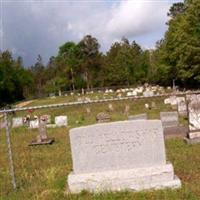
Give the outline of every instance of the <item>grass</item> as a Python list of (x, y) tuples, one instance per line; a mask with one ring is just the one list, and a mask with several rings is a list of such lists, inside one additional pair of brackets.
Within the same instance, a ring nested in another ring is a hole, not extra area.
[[(37, 130), (30, 130), (24, 127), (20, 128), (12, 129), (11, 136), (14, 163), (16, 172), (17, 190), (13, 191), (10, 178), (8, 165), (6, 139), (5, 136), (5, 130), (0, 130), (0, 200), (16, 200), (20, 199), (41, 200), (60, 200), (64, 199), (77, 200), (127, 200), (131, 199), (138, 200), (142, 199), (155, 200), (189, 199), (193, 200), (200, 199), (200, 176), (199, 172), (200, 168), (200, 145), (187, 146), (181, 139), (170, 139), (166, 140), (166, 144), (167, 160), (173, 163), (176, 175), (182, 180), (183, 188), (176, 190), (165, 190), (137, 192), (126, 191), (114, 193), (114, 192), (107, 193), (91, 194), (87, 192), (83, 192), (77, 195), (73, 195), (66, 192), (66, 184), (67, 176), (72, 170), (72, 166), (69, 139), (69, 129), (73, 127), (81, 126), (95, 123), (95, 117), (98, 112), (108, 112), (108, 104), (104, 103), (98, 103), (100, 104), (71, 106), (57, 109), (42, 109), (34, 112), (33, 115), (38, 114), (51, 114), (52, 117), (58, 115), (67, 115), (69, 124), (68, 129), (64, 128), (48, 129), (48, 135), (56, 139), (55, 143), (50, 146), (43, 146), (29, 147), (28, 143), (37, 136)], [(168, 111), (172, 108), (163, 104), (163, 99), (152, 99), (135, 101), (130, 100), (126, 101), (113, 102), (114, 111), (110, 113), (112, 121), (128, 119), (123, 113), (125, 105), (130, 105), (130, 110), (129, 114), (135, 114), (147, 112), (149, 119), (159, 119), (159, 111)], [(146, 110), (144, 106), (145, 103), (151, 103), (152, 101), (156, 102), (156, 109)], [(23, 116), (28, 112), (18, 112), (15, 116)], [(86, 109), (89, 105), (91, 113), (87, 115)], [(180, 120), (184, 122), (185, 119)]]
[(200, 176), (199, 172), (200, 168), (200, 146), (199, 144), (191, 146), (185, 144), (182, 139), (169, 139), (166, 141), (167, 159), (168, 160), (173, 163), (176, 175), (180, 177), (183, 185), (181, 189), (175, 190), (163, 190), (142, 192), (138, 193), (125, 191), (116, 193), (110, 193), (92, 194), (84, 192), (78, 195), (66, 194), (66, 182), (68, 173), (72, 170), (71, 156), (69, 142), (68, 131), (66, 128), (48, 129), (48, 135), (56, 138), (56, 142), (50, 146), (45, 146), (27, 147), (28, 143), (34, 138), (36, 137), (37, 131), (35, 130), (28, 130), (24, 128), (20, 128), (13, 130), (11, 137), (14, 157), (14, 161), (16, 172), (18, 190), (14, 191), (13, 192), (8, 169), (8, 163), (6, 151), (5, 134), (1, 134), (0, 139), (0, 170), (1, 174), (0, 176), (1, 200), (28, 199), (34, 200), (39, 199), (45, 200), (54, 199), (69, 199), (76, 200), (81, 199), (86, 200), (91, 199), (97, 199), (101, 200), (106, 199), (110, 200), (113, 199), (146, 199), (150, 200), (159, 199), (182, 199), (200, 199)]

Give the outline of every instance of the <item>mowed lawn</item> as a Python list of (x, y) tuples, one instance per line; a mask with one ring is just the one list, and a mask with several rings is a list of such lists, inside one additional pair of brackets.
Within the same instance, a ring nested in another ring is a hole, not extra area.
[[(83, 192), (77, 195), (68, 194), (66, 187), (67, 176), (72, 169), (71, 155), (69, 141), (69, 129), (73, 127), (81, 126), (95, 123), (95, 117), (98, 112), (108, 112), (108, 104), (103, 104), (84, 105), (66, 107), (57, 109), (45, 109), (36, 111), (32, 114), (50, 114), (53, 116), (64, 114), (68, 116), (69, 125), (68, 128), (64, 128), (48, 129), (48, 135), (56, 140), (54, 144), (49, 146), (42, 146), (28, 147), (29, 142), (37, 136), (38, 131), (25, 128), (20, 128), (12, 129), (11, 136), (15, 169), (16, 170), (17, 190), (13, 191), (10, 178), (7, 155), (7, 148), (6, 143), (5, 130), (0, 130), (0, 199), (14, 200), (23, 199), (37, 200), (76, 199), (81, 199), (85, 200), (92, 199), (97, 199), (102, 200), (107, 199), (111, 200), (118, 199), (122, 199), (126, 200), (133, 199), (160, 199), (182, 199), (200, 199), (200, 144), (191, 146), (184, 143), (182, 139), (170, 139), (166, 140), (166, 146), (167, 160), (173, 163), (176, 175), (182, 180), (182, 188), (177, 190), (163, 190), (139, 192), (139, 193), (127, 191), (112, 193), (91, 194), (87, 192)], [(123, 113), (125, 105), (130, 105), (130, 114), (135, 114), (147, 112), (149, 118), (154, 119), (159, 118), (159, 112), (164, 111), (171, 110), (171, 108), (163, 104), (163, 99), (149, 99), (151, 100), (129, 101), (124, 101), (112, 103), (115, 110), (110, 113), (112, 121), (128, 119)], [(156, 102), (156, 109), (146, 110), (143, 103), (151, 103), (151, 101)], [(15, 116), (23, 116), (29, 112), (20, 112)], [(86, 113), (86, 107), (90, 107), (92, 113), (88, 114)], [(184, 118), (180, 120), (184, 123)]]

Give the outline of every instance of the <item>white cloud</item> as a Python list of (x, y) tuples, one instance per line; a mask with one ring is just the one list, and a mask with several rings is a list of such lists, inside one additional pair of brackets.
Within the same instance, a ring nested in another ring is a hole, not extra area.
[(104, 0), (100, 1), (45, 1), (17, 2), (3, 3), (4, 30), (4, 49), (17, 49), (16, 54), (20, 52), (26, 52), (25, 62), (29, 64), (34, 62), (36, 56), (40, 54), (47, 60), (51, 55), (55, 55), (60, 45), (67, 41), (71, 41), (72, 40), (78, 42), (85, 34), (91, 34), (97, 38), (101, 44), (103, 50), (107, 49), (114, 41), (118, 40), (123, 36), (130, 38), (128, 39), (139, 41), (144, 46), (152, 46), (155, 40), (160, 40), (166, 28), (165, 23), (167, 20), (167, 12), (172, 2), (169, 0), (157, 1), (131, 0), (111, 1)]

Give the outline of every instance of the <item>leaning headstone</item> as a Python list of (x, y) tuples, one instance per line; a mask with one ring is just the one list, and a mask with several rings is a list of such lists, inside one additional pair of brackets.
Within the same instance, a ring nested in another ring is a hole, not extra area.
[(173, 127), (177, 127), (179, 123), (178, 114), (177, 112), (160, 112), (160, 120), (161, 118), (163, 128)]
[(147, 120), (147, 113), (143, 113), (143, 114), (134, 115), (128, 116), (128, 120)]
[(68, 186), (71, 193), (78, 193), (83, 190), (87, 190), (91, 192), (114, 191), (129, 190), (137, 191), (147, 189), (173, 188), (177, 188), (181, 186), (180, 180), (175, 176), (172, 164), (166, 162), (165, 149), (162, 125), (160, 120), (141, 120), (137, 121), (123, 121), (104, 124), (99, 124), (78, 128), (70, 129), (70, 140), (73, 165), (73, 172), (68, 175)]
[(56, 116), (55, 119), (55, 123), (57, 127), (66, 126), (67, 126), (67, 116)]
[(13, 128), (23, 126), (23, 118), (21, 117), (16, 117), (18, 118), (13, 118), (12, 121), (12, 126)]
[(48, 138), (46, 128), (46, 122), (47, 122), (45, 118), (40, 118), (39, 123), (39, 127), (38, 129), (39, 133), (36, 139), (37, 140), (32, 140), (32, 142), (28, 145), (31, 146), (37, 145), (52, 144), (54, 142), (54, 138)]
[(185, 141), (189, 144), (191, 144), (200, 143), (200, 95), (188, 95), (187, 98), (188, 104), (188, 108), (189, 126), (189, 131), (187, 137), (186, 136)]
[(111, 118), (109, 114), (102, 112), (100, 113), (98, 113), (96, 117), (96, 121), (99, 123), (105, 122), (109, 122)]

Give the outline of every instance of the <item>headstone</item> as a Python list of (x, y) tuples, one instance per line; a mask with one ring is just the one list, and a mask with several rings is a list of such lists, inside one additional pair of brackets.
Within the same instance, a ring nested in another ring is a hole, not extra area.
[(124, 114), (128, 116), (130, 110), (130, 106), (129, 105), (125, 105)]
[(32, 129), (39, 128), (39, 120), (37, 119), (33, 120), (30, 120), (29, 127)]
[(108, 107), (109, 111), (112, 112), (114, 111), (113, 105), (111, 104), (109, 104)]
[(103, 112), (99, 112), (101, 113), (98, 113), (96, 117), (96, 121), (99, 123), (105, 122), (109, 122), (111, 118), (109, 114)]
[(143, 96), (146, 97), (150, 97), (154, 96), (154, 92), (152, 91), (148, 90), (144, 92), (143, 91)]
[(16, 117), (18, 118), (13, 118), (12, 121), (12, 126), (13, 128), (23, 126), (23, 118), (21, 117)]
[(47, 115), (42, 115), (40, 118), (46, 121), (47, 124), (50, 124), (51, 122), (51, 115), (49, 115), (45, 114)]
[(160, 115), (160, 120), (161, 118), (163, 128), (173, 127), (177, 127), (179, 123), (178, 114), (177, 112), (161, 112)]
[(56, 116), (55, 119), (55, 123), (57, 127), (66, 126), (67, 126), (67, 116)]
[(187, 116), (187, 109), (186, 102), (184, 97), (180, 98), (181, 97), (177, 98), (178, 108), (178, 112), (180, 116)]
[(128, 116), (128, 120), (147, 120), (147, 113), (143, 113), (143, 114), (134, 115)]
[(41, 116), (39, 122), (39, 127), (38, 129), (39, 133), (36, 139), (37, 140), (32, 140), (32, 141), (29, 145), (29, 146), (40, 145), (52, 144), (54, 142), (54, 138), (48, 138), (46, 128), (46, 124), (47, 120), (45, 118), (41, 118)]
[(200, 143), (200, 95), (188, 95), (187, 98), (188, 104), (188, 108), (189, 126), (189, 130), (188, 135), (185, 139), (188, 144), (191, 144)]
[(37, 138), (37, 142), (42, 142), (42, 141), (47, 139), (46, 126), (46, 120), (40, 120), (39, 126), (38, 130), (39, 128), (39, 134)]
[(157, 189), (167, 187), (176, 188), (181, 186), (180, 180), (176, 177), (175, 177), (172, 164), (166, 162), (164, 142), (162, 125), (160, 120), (140, 120), (138, 121), (127, 121), (115, 122), (104, 124), (99, 124), (73, 129), (70, 130), (70, 140), (73, 165), (73, 172), (68, 175), (68, 182), (69, 190), (73, 193), (77, 193), (86, 190), (93, 192), (129, 190)]

